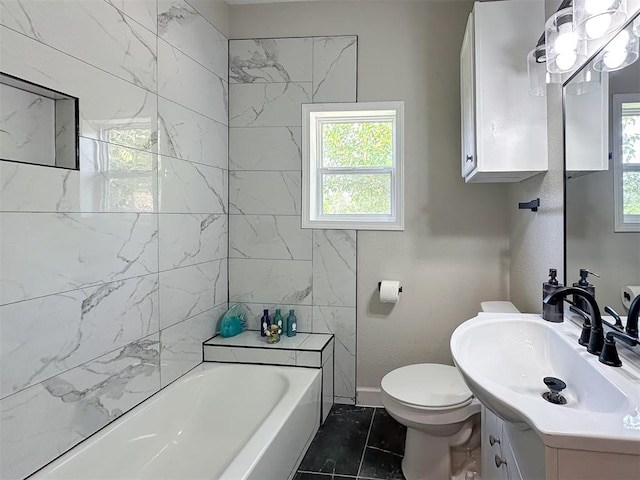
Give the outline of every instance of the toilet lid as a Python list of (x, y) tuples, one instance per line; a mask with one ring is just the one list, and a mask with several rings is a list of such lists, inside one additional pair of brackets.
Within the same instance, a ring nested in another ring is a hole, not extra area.
[(436, 364), (415, 364), (399, 368), (389, 373), (382, 379), (381, 388), (390, 396), (403, 403), (416, 406), (438, 408), (453, 406), (467, 403), (472, 397), (472, 393), (465, 384), (457, 368), (452, 366)]

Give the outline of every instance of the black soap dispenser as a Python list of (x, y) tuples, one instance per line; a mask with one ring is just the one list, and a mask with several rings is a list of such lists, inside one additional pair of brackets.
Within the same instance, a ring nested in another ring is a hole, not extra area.
[[(543, 311), (542, 315), (543, 319), (550, 322), (559, 323), (563, 322), (563, 302), (559, 300), (556, 305), (546, 304), (543, 301)], [(564, 286), (557, 281), (557, 269), (553, 269), (549, 269), (549, 280), (543, 284), (543, 299)]]
[[(573, 283), (573, 287), (577, 287), (587, 291), (589, 293), (595, 298), (595, 286), (588, 281), (588, 275), (590, 274), (599, 277), (598, 275), (583, 268), (584, 269), (580, 269), (580, 278), (578, 282)], [(590, 313), (589, 305), (587, 301), (581, 296), (573, 295), (573, 302), (575, 306), (588, 314)]]

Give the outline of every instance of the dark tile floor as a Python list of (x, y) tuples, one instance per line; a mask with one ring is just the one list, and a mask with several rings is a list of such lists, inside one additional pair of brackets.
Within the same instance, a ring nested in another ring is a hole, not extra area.
[(346, 405), (334, 405), (324, 425), (320, 428), (300, 465), (294, 480), (324, 480), (383, 479), (404, 480), (401, 470), (401, 462), (403, 457), (406, 429), (387, 414), (385, 410), (380, 408), (358, 407)]

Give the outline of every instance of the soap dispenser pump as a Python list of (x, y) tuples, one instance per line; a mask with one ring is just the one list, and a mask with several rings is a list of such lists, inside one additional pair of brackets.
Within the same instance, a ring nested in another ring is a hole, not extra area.
[[(543, 302), (543, 311), (542, 315), (543, 319), (550, 322), (559, 323), (563, 322), (563, 302), (559, 301), (554, 305), (548, 304)], [(554, 293), (554, 292), (563, 287), (564, 286), (557, 281), (557, 269), (550, 268), (549, 271), (549, 280), (543, 284), (543, 298)]]
[[(586, 269), (582, 268), (579, 272), (580, 272), (580, 278), (578, 282), (573, 283), (572, 287), (577, 287), (587, 291), (595, 298), (595, 286), (588, 281), (588, 275), (590, 274), (594, 276), (599, 277), (599, 275), (595, 273), (591, 272)], [(573, 302), (577, 308), (589, 314), (589, 307), (587, 301), (582, 297), (575, 295), (573, 297)]]

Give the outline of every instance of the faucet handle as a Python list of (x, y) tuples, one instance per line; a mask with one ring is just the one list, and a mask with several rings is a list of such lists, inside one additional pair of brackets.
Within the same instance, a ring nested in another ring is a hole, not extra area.
[(604, 311), (610, 315), (615, 319), (615, 328), (621, 330), (623, 329), (623, 325), (621, 319), (621, 318), (613, 308), (609, 306), (605, 306)]

